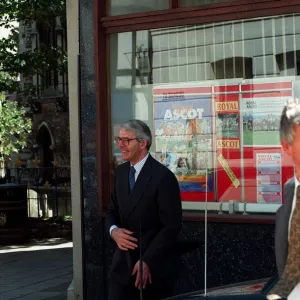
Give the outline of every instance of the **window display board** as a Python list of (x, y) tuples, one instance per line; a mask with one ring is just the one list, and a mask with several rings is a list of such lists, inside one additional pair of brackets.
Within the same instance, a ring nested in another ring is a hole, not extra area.
[(155, 158), (169, 168), (176, 176), (179, 182), (183, 201), (192, 202), (236, 200), (240, 202), (264, 203), (281, 204), (283, 185), (293, 174), (294, 170), (291, 162), (286, 156), (282, 154), (279, 136), (279, 122), (282, 109), (287, 99), (293, 95), (293, 82), (269, 82), (269, 83), (241, 84), (218, 86), (187, 86), (183, 85), (155, 87), (153, 91), (154, 119), (154, 148)]

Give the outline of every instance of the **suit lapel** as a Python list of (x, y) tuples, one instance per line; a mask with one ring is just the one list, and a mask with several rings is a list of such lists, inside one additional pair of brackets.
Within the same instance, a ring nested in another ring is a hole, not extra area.
[(289, 181), (285, 189), (284, 200), (283, 211), (283, 215), (282, 222), (284, 222), (284, 223), (277, 225), (281, 227), (284, 233), (284, 237), (288, 242), (289, 223), (292, 206), (293, 200), (294, 199), (295, 183), (294, 179), (293, 179)]
[[(151, 169), (151, 162), (153, 158), (149, 155), (149, 156), (144, 165), (139, 175), (131, 193), (128, 196), (127, 203), (124, 203), (124, 209), (123, 211), (125, 219), (126, 218), (130, 217), (129, 216), (133, 211), (139, 202), (147, 186), (150, 181), (152, 176)], [(128, 176), (129, 170), (128, 168), (127, 177), (127, 183), (128, 181)], [(128, 193), (128, 187), (127, 189), (127, 195)]]
[(126, 167), (122, 168), (122, 171), (120, 172), (118, 180), (120, 183), (118, 187), (118, 197), (120, 213), (121, 217), (124, 217), (127, 213), (126, 214), (127, 208), (127, 204), (129, 201), (129, 175), (130, 163), (128, 162), (124, 164), (126, 164)]
[(283, 272), (288, 252), (288, 242), (289, 222), (292, 205), (294, 194), (295, 184), (294, 179), (287, 181), (284, 187), (284, 204), (279, 210), (277, 214), (276, 221), (275, 250), (278, 273), (280, 277)]
[(286, 210), (285, 211), (287, 215), (286, 217), (289, 219), (290, 213), (291, 213), (292, 205), (294, 197), (295, 191), (295, 182), (294, 177), (288, 184), (288, 186), (286, 188), (286, 194), (284, 200), (286, 205), (285, 206)]

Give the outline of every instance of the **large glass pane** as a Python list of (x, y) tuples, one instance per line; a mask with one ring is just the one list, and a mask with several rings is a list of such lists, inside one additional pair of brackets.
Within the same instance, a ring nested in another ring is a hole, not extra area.
[(179, 3), (180, 7), (184, 7), (195, 6), (211, 4), (227, 2), (240, 1), (238, 0), (179, 0)]
[(114, 16), (128, 14), (144, 12), (161, 10), (168, 9), (169, 5), (169, 1), (167, 0), (110, 0), (110, 6), (109, 15)]
[[(174, 270), (184, 282), (185, 293), (201, 289), (204, 295), (207, 288), (250, 280), (259, 279), (258, 283), (221, 292), (227, 294), (260, 291), (265, 281), (260, 278), (269, 278), (275, 271), (275, 262), (271, 257), (273, 241), (273, 227), (261, 227), (256, 224), (226, 224), (232, 213), (242, 216), (253, 213), (260, 213), (263, 219), (266, 214), (274, 214), (283, 202), (283, 186), (294, 173), (293, 162), (282, 152), (279, 137), (279, 120), (284, 103), (289, 97), (300, 97), (300, 28), (296, 26), (300, 20), (300, 14), (181, 27), (155, 29), (110, 35), (111, 92), (112, 136), (118, 136), (120, 124), (129, 119), (135, 118), (145, 121), (151, 129), (153, 136), (153, 144), (150, 150), (152, 156), (167, 167), (176, 175), (181, 189), (182, 207), (186, 210), (205, 212), (205, 222), (192, 223), (184, 222), (183, 235), (185, 239), (175, 251), (184, 261), (186, 269), (182, 270), (174, 266)], [(207, 222), (207, 212), (215, 216), (227, 213), (224, 223)], [(114, 163), (122, 163), (121, 154), (117, 146), (112, 144)], [(208, 295), (219, 293), (207, 290)]]
[[(119, 126), (124, 121), (131, 118), (137, 118), (146, 121), (151, 127), (154, 137), (154, 143), (151, 149), (153, 156), (172, 170), (178, 178), (180, 184), (184, 209), (203, 210), (205, 201), (209, 202), (208, 207), (213, 211), (258, 212), (275, 212), (283, 201), (283, 185), (293, 174), (294, 170), (290, 161), (281, 151), (279, 136), (279, 119), (284, 102), (293, 95), (299, 96), (300, 91), (299, 72), (300, 50), (300, 29), (292, 24), (299, 24), (299, 14), (279, 17), (227, 22), (211, 24), (149, 30), (116, 34), (111, 36), (111, 86), (113, 135), (117, 135)], [(113, 144), (114, 156), (120, 157), (118, 150)]]

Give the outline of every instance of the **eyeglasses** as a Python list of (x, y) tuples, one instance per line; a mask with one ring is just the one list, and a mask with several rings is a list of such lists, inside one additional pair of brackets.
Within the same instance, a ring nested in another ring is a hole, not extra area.
[(117, 142), (118, 146), (120, 144), (124, 144), (122, 145), (128, 146), (130, 142), (130, 141), (135, 140), (140, 140), (137, 138), (125, 138), (115, 137), (114, 139), (116, 144)]

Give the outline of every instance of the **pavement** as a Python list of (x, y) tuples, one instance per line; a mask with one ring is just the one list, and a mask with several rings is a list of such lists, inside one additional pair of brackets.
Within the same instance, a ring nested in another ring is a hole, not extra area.
[(72, 280), (72, 273), (73, 269), (72, 264), (72, 243), (62, 239), (50, 239), (41, 241), (34, 240), (25, 245), (0, 246), (0, 300), (6, 300), (67, 300), (67, 290)]

